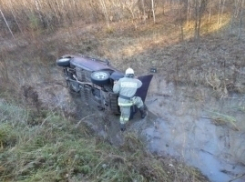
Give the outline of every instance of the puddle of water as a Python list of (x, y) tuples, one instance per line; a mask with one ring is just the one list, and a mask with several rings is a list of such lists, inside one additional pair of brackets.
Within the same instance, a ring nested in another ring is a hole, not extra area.
[[(146, 136), (148, 143), (148, 147), (151, 152), (154, 152), (160, 155), (168, 155), (176, 158), (184, 162), (189, 165), (193, 166), (197, 168), (213, 182), (225, 182), (233, 179), (245, 172), (245, 167), (237, 162), (231, 160), (231, 154), (227, 153), (230, 150), (227, 150), (225, 144), (222, 140), (222, 137), (216, 134), (216, 129), (207, 119), (197, 122), (195, 127), (189, 129), (184, 129), (182, 132), (178, 131), (174, 131), (173, 127), (173, 123), (169, 123), (158, 118), (155, 122), (158, 124), (157, 128), (155, 127), (146, 128), (142, 133), (143, 136)], [(245, 182), (245, 177), (233, 181), (236, 182)], [(189, 126), (185, 127), (188, 128)]]
[(141, 131), (142, 136), (146, 137), (148, 148), (150, 151), (161, 155), (168, 155), (174, 157), (188, 165), (198, 168), (204, 175), (206, 175), (211, 182), (229, 182), (230, 180), (233, 182), (245, 182), (245, 176), (241, 176), (245, 173), (245, 133), (233, 130), (225, 125), (215, 126), (211, 120), (203, 109), (203, 105), (200, 103), (187, 101), (181, 97), (181, 99), (177, 100), (170, 97), (158, 96), (154, 96), (152, 97), (148, 97), (149, 102), (146, 102), (148, 109), (158, 117), (152, 122), (156, 124)]

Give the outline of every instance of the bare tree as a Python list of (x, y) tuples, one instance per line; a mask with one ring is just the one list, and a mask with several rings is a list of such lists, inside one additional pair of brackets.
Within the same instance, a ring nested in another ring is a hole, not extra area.
[(165, 15), (165, 8), (166, 0), (162, 0), (161, 5), (162, 3), (162, 14)]
[(147, 18), (152, 17), (153, 17), (153, 21), (155, 24), (156, 20), (156, 0), (140, 0), (142, 1), (138, 1), (137, 4), (138, 7), (140, 11), (143, 15), (144, 22)]
[(219, 14), (218, 23), (221, 24), (222, 22), (222, 16), (224, 12), (224, 9), (226, 0), (220, 0), (219, 3)]
[[(134, 20), (140, 15), (145, 21), (147, 17), (152, 17), (155, 24), (157, 18), (159, 7), (162, 10), (164, 15), (169, 9), (174, 15), (175, 20), (177, 19), (181, 29), (181, 37), (184, 38), (183, 26), (186, 21), (196, 19), (195, 32), (195, 37), (198, 39), (200, 35), (201, 20), (205, 12), (207, 2), (209, 2), (207, 17), (208, 16), (211, 21), (213, 14), (218, 14), (217, 23), (220, 23), (224, 20), (222, 15), (228, 10), (233, 11), (233, 23), (240, 21), (240, 27), (243, 23), (244, 5), (244, 0), (235, 0), (231, 1), (227, 0), (215, 0), (211, 1), (205, 0), (91, 0), (87, 1), (73, 0), (17, 0), (0, 0), (1, 6), (1, 10), (0, 15), (3, 19), (4, 27), (8, 26), (8, 31), (13, 33), (16, 28), (22, 31), (32, 23), (43, 23), (46, 25), (42, 28), (53, 27), (64, 24), (68, 18), (68, 23), (72, 23), (77, 18), (82, 18), (87, 22), (91, 20), (99, 21), (103, 18), (109, 27), (110, 20), (117, 20), (130, 17)], [(11, 23), (18, 26), (14, 27), (13, 28)], [(126, 10), (128, 14), (124, 14)], [(8, 18), (10, 14), (11, 19)]]
[(195, 38), (197, 41), (198, 42), (199, 42), (200, 34), (201, 23), (201, 19), (207, 6), (207, 1), (209, 0), (195, 0), (195, 19), (196, 17), (195, 26)]
[(151, 0), (152, 8), (151, 6), (152, 10), (153, 19), (154, 25), (156, 21), (155, 18), (155, 5), (154, 0)]
[(143, 20), (145, 21), (147, 17), (146, 16), (145, 8), (145, 4), (144, 0), (141, 0), (142, 5), (143, 9)]
[(244, 11), (244, 4), (245, 6), (244, 0), (241, 0), (241, 8), (240, 15), (240, 19), (239, 23), (240, 21), (239, 25), (240, 23), (239, 28), (239, 40), (241, 36), (241, 30), (243, 25)]
[[(131, 14), (134, 21), (135, 18), (135, 13), (138, 7), (137, 6), (138, 2), (139, 4), (139, 0), (122, 0), (120, 1), (124, 10), (125, 9), (127, 9)], [(142, 0), (143, 4), (144, 6), (144, 0)]]

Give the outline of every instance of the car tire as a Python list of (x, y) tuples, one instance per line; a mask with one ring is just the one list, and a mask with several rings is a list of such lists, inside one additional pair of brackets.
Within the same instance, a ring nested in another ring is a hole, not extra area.
[(56, 61), (56, 62), (58, 66), (65, 67), (69, 67), (70, 65), (70, 59), (72, 58), (68, 57), (63, 57), (59, 59)]
[(109, 72), (105, 71), (96, 71), (91, 74), (91, 79), (92, 83), (96, 84), (97, 85), (102, 86), (108, 84), (109, 82), (110, 75)]

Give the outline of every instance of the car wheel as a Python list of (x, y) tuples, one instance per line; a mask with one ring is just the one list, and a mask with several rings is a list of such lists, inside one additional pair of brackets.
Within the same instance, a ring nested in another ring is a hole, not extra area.
[(104, 71), (96, 71), (91, 74), (91, 79), (92, 83), (96, 84), (97, 85), (101, 86), (105, 85), (109, 83), (110, 74), (108, 72)]

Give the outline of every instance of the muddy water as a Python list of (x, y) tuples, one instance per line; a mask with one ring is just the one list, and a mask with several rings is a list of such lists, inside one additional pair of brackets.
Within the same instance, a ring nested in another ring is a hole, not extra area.
[[(245, 130), (244, 111), (241, 111), (245, 104), (243, 96), (234, 96), (221, 100), (212, 99), (205, 93), (197, 89), (196, 91), (184, 88), (177, 88), (170, 84), (163, 83), (163, 85), (156, 84), (155, 90), (153, 85), (146, 102), (148, 108), (156, 117), (151, 117), (152, 124), (142, 130), (141, 135), (146, 139), (148, 149), (152, 152), (162, 155), (168, 155), (177, 158), (177, 159), (197, 168), (212, 182), (226, 182), (230, 181), (237, 182), (245, 182)], [(218, 123), (214, 123), (214, 117), (217, 121), (221, 121)], [(220, 120), (216, 118), (221, 118)]]

